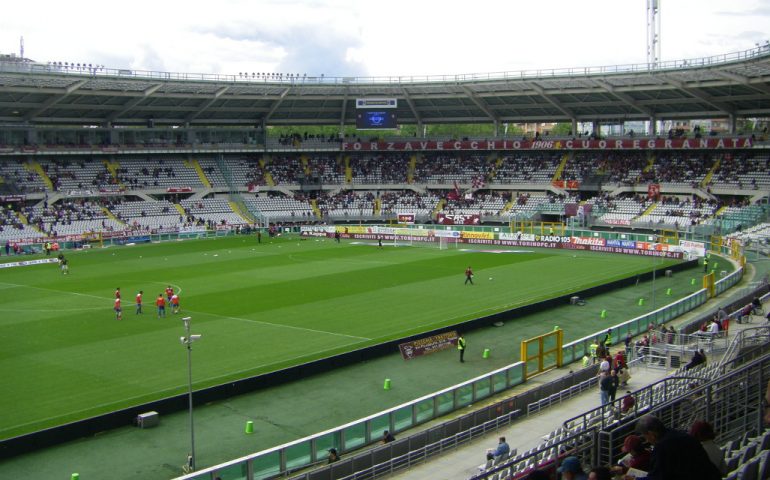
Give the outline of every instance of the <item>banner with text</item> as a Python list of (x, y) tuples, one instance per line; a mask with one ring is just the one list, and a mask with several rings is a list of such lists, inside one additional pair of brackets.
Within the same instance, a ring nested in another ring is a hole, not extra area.
[(526, 141), (522, 140), (453, 141), (401, 141), (343, 142), (341, 146), (342, 151), (442, 151), (483, 150), (653, 150), (708, 149), (722, 150), (727, 149), (745, 149), (752, 148), (752, 142), (750, 138), (726, 138), (676, 139), (626, 139), (592, 140), (586, 139)]
[(404, 360), (409, 360), (419, 356), (430, 354), (435, 352), (454, 347), (457, 343), (458, 335), (456, 331), (452, 331), (441, 334), (403, 343), (399, 345), (400, 352)]

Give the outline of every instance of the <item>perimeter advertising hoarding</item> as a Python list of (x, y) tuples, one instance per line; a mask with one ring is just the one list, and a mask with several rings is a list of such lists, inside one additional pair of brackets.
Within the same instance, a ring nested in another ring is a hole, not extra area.
[(454, 347), (457, 343), (458, 335), (456, 331), (452, 331), (400, 344), (399, 349), (404, 360), (409, 360), (419, 356), (430, 354), (435, 352)]

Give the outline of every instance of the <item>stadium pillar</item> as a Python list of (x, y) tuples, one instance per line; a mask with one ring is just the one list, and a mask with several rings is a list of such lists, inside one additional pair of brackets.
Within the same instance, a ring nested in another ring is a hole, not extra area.
[(652, 136), (656, 136), (657, 134), (657, 120), (655, 116), (651, 116), (649, 120), (650, 124), (650, 129), (649, 129), (651, 137)]
[(493, 123), (493, 129), (494, 133), (493, 134), (494, 138), (500, 137), (499, 136), (499, 132), (500, 122), (497, 120), (496, 119)]
[(731, 134), (735, 134), (737, 129), (737, 119), (735, 115), (730, 113), (728, 117), (729, 121), (729, 133)]
[(571, 127), (572, 135), (577, 136), (577, 129), (578, 127), (576, 118), (572, 118), (571, 121)]

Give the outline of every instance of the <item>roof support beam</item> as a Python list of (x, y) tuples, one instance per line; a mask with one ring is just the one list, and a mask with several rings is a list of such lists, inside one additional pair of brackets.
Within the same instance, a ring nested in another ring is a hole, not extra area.
[(555, 108), (571, 119), (576, 118), (576, 115), (568, 108), (563, 106), (559, 101), (555, 99), (544, 90), (541, 86), (534, 82), (527, 82), (528, 85), (536, 92), (547, 102)]
[(421, 125), (422, 121), (421, 117), (413, 101), (406, 88), (401, 88), (401, 91), (417, 123)]
[(224, 86), (216, 91), (210, 99), (202, 106), (196, 111), (191, 113), (184, 121), (189, 122), (196, 118), (207, 109), (222, 95), (230, 88), (228, 86)]
[(24, 121), (30, 121), (51, 107), (57, 104), (86, 83), (86, 80), (81, 80), (71, 84), (62, 90), (64, 95), (56, 95), (49, 98), (38, 108), (28, 113), (23, 117)]
[(264, 115), (264, 120), (266, 123), (275, 112), (281, 104), (290, 91), (292, 87), (286, 87), (281, 93), (278, 98), (269, 109), (267, 113)]
[(158, 83), (146, 89), (142, 93), (142, 95), (131, 100), (122, 106), (121, 109), (114, 112), (107, 117), (107, 121), (111, 123), (115, 121), (119, 117), (129, 111), (135, 107), (144, 100), (154, 94), (157, 90), (161, 88), (162, 84)]
[(716, 70), (715, 73), (720, 76), (731, 80), (736, 81), (747, 87), (764, 94), (770, 94), (770, 89), (764, 84), (752, 84), (747, 77), (731, 72)]
[(626, 94), (618, 91), (614, 86), (602, 80), (594, 79), (594, 83), (598, 85), (625, 104), (635, 109), (640, 112), (652, 117), (654, 114), (652, 110), (638, 104), (633, 98)]
[(342, 106), (340, 114), (340, 133), (344, 133), (344, 129), (346, 117), (346, 112), (347, 106), (348, 96), (346, 93), (342, 100)]
[(689, 87), (682, 81), (663, 75), (658, 77), (686, 93), (706, 103), (715, 108), (725, 115), (731, 115), (732, 113), (731, 109), (720, 102), (714, 100), (712, 97), (697, 90)]
[(467, 94), (471, 101), (475, 104), (492, 120), (497, 124), (499, 124), (500, 120), (499, 116), (494, 113), (489, 107), (483, 99), (478, 96), (478, 95), (465, 85), (460, 85), (460, 88)]

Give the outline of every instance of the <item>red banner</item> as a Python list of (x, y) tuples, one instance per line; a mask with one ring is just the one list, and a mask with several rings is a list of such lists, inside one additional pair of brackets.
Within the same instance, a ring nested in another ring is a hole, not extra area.
[(411, 213), (399, 213), (398, 215), (397, 213), (398, 223), (403, 224), (414, 224), (415, 220), (415, 214)]
[(660, 184), (649, 184), (648, 187), (648, 199), (656, 199), (660, 191)]
[(169, 193), (177, 193), (192, 192), (192, 188), (190, 187), (170, 187), (165, 190)]
[(343, 142), (340, 147), (344, 151), (415, 151), (506, 150), (641, 150), (706, 149), (739, 149), (752, 148), (751, 138), (729, 138), (673, 139), (627, 139), (593, 140), (584, 139), (527, 141), (509, 140), (468, 141), (428, 141), (386, 142), (382, 141), (366, 142)]
[(444, 225), (480, 225), (480, 214), (451, 214), (437, 213), (437, 223)]

